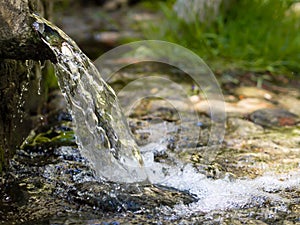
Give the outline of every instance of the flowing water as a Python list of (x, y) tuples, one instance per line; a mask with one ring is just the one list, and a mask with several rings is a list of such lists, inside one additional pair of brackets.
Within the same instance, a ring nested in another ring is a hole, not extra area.
[[(103, 80), (95, 66), (90, 60), (79, 48), (74, 41), (58, 28), (46, 20), (35, 15), (33, 15), (37, 21), (33, 24), (34, 28), (39, 34), (42, 39), (50, 48), (55, 54), (57, 59), (56, 68), (56, 75), (58, 79), (59, 85), (68, 103), (74, 122), (77, 142), (82, 153), (92, 165), (99, 177), (110, 181), (130, 183), (137, 182), (145, 182), (158, 183), (162, 181), (166, 178), (166, 174), (173, 176), (180, 172), (184, 164), (178, 161), (172, 165), (168, 164), (154, 162), (154, 156), (153, 151), (165, 147), (158, 144), (147, 146), (142, 149), (143, 157), (138, 147), (132, 136), (122, 112), (116, 95), (113, 89)], [(185, 128), (188, 129), (189, 123)]]
[[(177, 163), (175, 167), (164, 165), (153, 160), (153, 150), (166, 149), (163, 145), (152, 143), (142, 150), (143, 158), (140, 153), (138, 147), (133, 139), (120, 109), (117, 98), (113, 90), (103, 80), (91, 61), (84, 55), (73, 41), (60, 30), (41, 18), (34, 16), (36, 20), (34, 27), (46, 44), (50, 47), (57, 57), (57, 75), (60, 87), (69, 105), (73, 117), (77, 141), (81, 152), (91, 163), (99, 177), (109, 180), (128, 183), (132, 182), (155, 181), (159, 180), (161, 184), (181, 190), (187, 191), (199, 200), (189, 205), (179, 204), (172, 209), (163, 206), (159, 209), (162, 216), (170, 220), (174, 219), (198, 217), (206, 213), (201, 221), (209, 221), (210, 212), (262, 208), (267, 210), (259, 215), (264, 217), (263, 221), (278, 217), (279, 213), (283, 212), (287, 214), (291, 211), (289, 204), (299, 205), (299, 200), (296, 196), (293, 201), (284, 197), (286, 191), (291, 190), (295, 192), (300, 188), (299, 172), (286, 174), (279, 177), (275, 174), (268, 174), (252, 179), (233, 179), (228, 176), (214, 180), (199, 172), (190, 164)], [(239, 213), (234, 211), (228, 213), (228, 218), (251, 217), (254, 212)], [(164, 180), (156, 175), (167, 168), (169, 173), (162, 175)], [(293, 216), (293, 221), (300, 222), (300, 217)], [(269, 206), (276, 209), (267, 211)], [(189, 130), (193, 129), (190, 125)]]
[(148, 180), (143, 165), (143, 160), (136, 144), (130, 133), (120, 108), (116, 95), (111, 87), (106, 84), (93, 64), (90, 60), (78, 47), (75, 42), (59, 29), (40, 17), (33, 15), (37, 20), (33, 25), (35, 29), (39, 34), (44, 42), (48, 45), (55, 54), (58, 61), (56, 65), (56, 73), (60, 87), (67, 101), (74, 120), (76, 137), (82, 153), (92, 164), (99, 177), (118, 182), (140, 182)]

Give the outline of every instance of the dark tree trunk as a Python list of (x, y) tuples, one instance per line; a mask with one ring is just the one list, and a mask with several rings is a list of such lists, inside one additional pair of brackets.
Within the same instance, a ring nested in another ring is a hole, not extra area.
[[(37, 39), (37, 35), (32, 28), (33, 19), (30, 15), (31, 12), (37, 12), (38, 9), (40, 13), (45, 14), (49, 14), (44, 7), (47, 5), (39, 0), (6, 0), (0, 2), (0, 58), (11, 59), (21, 59), (25, 60), (30, 59), (36, 60), (51, 59), (55, 59), (54, 55), (49, 48), (46, 47), (44, 43)], [(47, 3), (47, 0), (43, 1)]]
[(39, 90), (39, 85), (41, 74), (41, 61), (49, 59), (55, 62), (55, 57), (51, 51), (39, 38), (32, 28), (33, 19), (30, 15), (33, 11), (48, 17), (51, 13), (51, 1), (45, 0), (2, 0), (0, 3), (0, 97), (1, 101), (0, 108), (0, 178), (2, 169), (6, 169), (8, 160), (14, 155), (16, 149), (28, 134), (32, 128), (34, 123), (33, 116), (37, 118), (42, 106), (46, 99), (45, 90)]

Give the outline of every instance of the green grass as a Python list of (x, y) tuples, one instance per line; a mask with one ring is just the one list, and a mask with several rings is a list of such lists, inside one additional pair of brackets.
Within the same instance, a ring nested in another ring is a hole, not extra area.
[(253, 71), (269, 71), (273, 73), (300, 74), (300, 17), (294, 14), (287, 16), (287, 11), (293, 1), (287, 0), (240, 0), (231, 6), (229, 11), (221, 11), (217, 18), (213, 23), (209, 24), (202, 23), (197, 20), (191, 23), (187, 23), (176, 15), (171, 6), (170, 2), (160, 2), (156, 5), (163, 14), (164, 19), (148, 24), (143, 24), (143, 32), (146, 38), (165, 40), (179, 44), (192, 50), (205, 60), (213, 69), (245, 69)]

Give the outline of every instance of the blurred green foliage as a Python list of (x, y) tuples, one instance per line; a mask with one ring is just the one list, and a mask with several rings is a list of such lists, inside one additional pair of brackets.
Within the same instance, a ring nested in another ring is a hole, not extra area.
[(151, 8), (157, 7), (163, 14), (164, 18), (150, 24), (142, 24), (143, 34), (149, 39), (161, 39), (179, 44), (192, 50), (205, 60), (213, 69), (245, 69), (253, 71), (269, 71), (273, 73), (300, 74), (300, 12), (291, 12), (290, 6), (297, 1), (287, 0), (239, 0), (230, 5), (229, 10), (221, 10), (216, 19), (210, 23), (201, 22), (197, 19), (192, 22), (188, 22), (178, 17), (172, 6), (175, 0), (170, 1), (159, 1), (153, 4)]

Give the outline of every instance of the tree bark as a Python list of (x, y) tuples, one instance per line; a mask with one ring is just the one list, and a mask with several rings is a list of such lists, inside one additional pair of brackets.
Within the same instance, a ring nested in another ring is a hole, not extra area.
[(55, 60), (55, 57), (51, 50), (40, 40), (37, 38), (37, 34), (35, 32), (32, 28), (33, 18), (30, 16), (31, 12), (35, 12), (40, 11), (40, 13), (45, 14), (44, 4), (37, 0), (5, 0), (7, 1), (0, 1), (0, 58), (9, 59), (17, 59), (28, 60), (26, 59), (41, 60), (50, 59)]
[(52, 0), (2, 0), (0, 4), (0, 96), (1, 101), (0, 108), (0, 178), (2, 173), (2, 168), (7, 169), (8, 161), (14, 154), (16, 149), (28, 134), (33, 126), (32, 116), (37, 116), (40, 112), (42, 106), (46, 99), (46, 94), (38, 94), (38, 92), (45, 93), (44, 90), (37, 90), (41, 88), (39, 84), (41, 76), (41, 61), (49, 59), (55, 62), (55, 57), (51, 50), (42, 42), (37, 34), (32, 27), (33, 19), (30, 15), (33, 12), (38, 12), (41, 16), (45, 15), (49, 17), (51, 13), (51, 5)]

